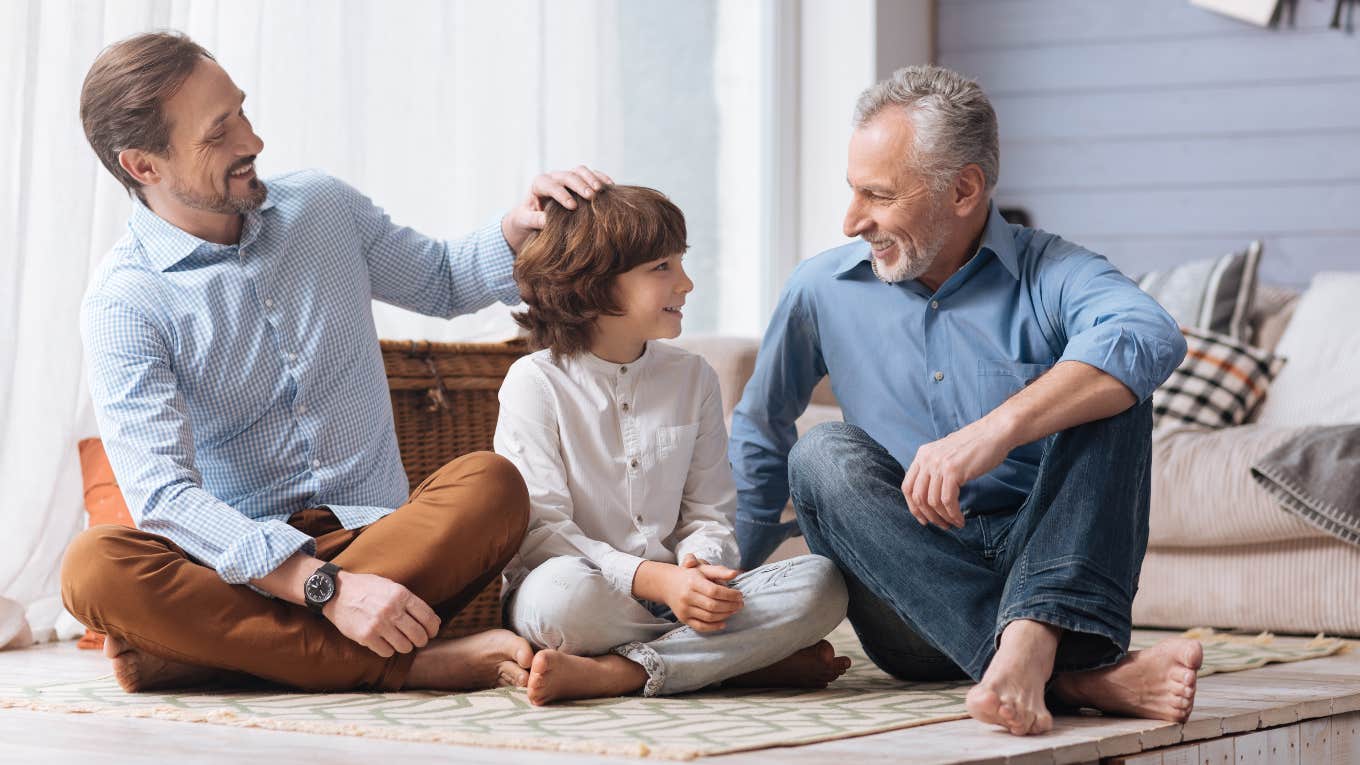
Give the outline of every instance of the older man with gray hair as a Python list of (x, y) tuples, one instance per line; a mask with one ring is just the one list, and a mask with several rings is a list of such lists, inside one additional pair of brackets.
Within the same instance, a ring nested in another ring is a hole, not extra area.
[[(754, 567), (796, 529), (778, 519), (790, 493), (809, 547), (839, 563), (851, 589), (850, 618), (872, 661), (902, 680), (974, 679), (966, 704), (972, 716), (1023, 736), (1052, 729), (1051, 704), (1090, 706), (1115, 714), (1180, 721), (1190, 714), (1203, 649), (1194, 640), (1172, 639), (1144, 651), (1128, 652), (1132, 602), (1147, 541), (1152, 392), (1182, 360), (1186, 346), (1171, 316), (1104, 258), (1050, 233), (1006, 223), (990, 199), (1000, 173), (996, 115), (979, 85), (945, 68), (917, 65), (863, 92), (856, 109), (846, 176), (853, 194), (843, 232), (859, 240), (802, 262), (788, 282), (760, 349), (755, 372), (734, 415), (730, 455), (739, 488), (738, 531), (744, 567)], [(794, 427), (819, 379), (828, 375), (846, 421), (823, 424), (798, 439)]]

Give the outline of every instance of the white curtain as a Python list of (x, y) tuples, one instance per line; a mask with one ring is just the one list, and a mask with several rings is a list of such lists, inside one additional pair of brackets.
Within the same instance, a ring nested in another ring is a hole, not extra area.
[[(247, 94), (246, 108), (266, 146), (258, 162), (262, 175), (315, 166), (354, 184), (401, 222), (436, 236), (459, 236), (517, 203), (537, 171), (589, 163), (624, 181), (653, 185), (667, 192), (690, 214), (692, 264), (703, 278), (694, 299), (699, 329), (759, 332), (744, 293), (761, 272), (759, 165), (758, 14), (710, 0), (678, 5), (660, 0), (526, 0), (362, 2), (358, 0), (6, 0), (0, 3), (0, 157), (6, 168), (0, 192), (0, 523), (0, 596), (25, 606), (41, 640), (57, 610), (58, 566), (64, 546), (84, 525), (76, 440), (97, 434), (85, 387), (77, 314), (89, 274), (124, 230), (129, 198), (90, 152), (78, 119), (78, 96), (85, 72), (103, 46), (138, 32), (166, 28), (182, 30), (210, 50)], [(449, 340), (496, 340), (514, 332), (503, 305), (446, 323), (377, 304), (375, 311), (381, 336)]]

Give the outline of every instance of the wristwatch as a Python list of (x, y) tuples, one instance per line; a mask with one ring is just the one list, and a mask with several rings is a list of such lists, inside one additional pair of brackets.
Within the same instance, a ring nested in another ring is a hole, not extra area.
[(304, 596), (307, 607), (315, 614), (322, 615), (323, 608), (335, 595), (337, 591), (337, 584), (336, 575), (342, 570), (336, 565), (327, 561), (309, 576), (304, 585)]

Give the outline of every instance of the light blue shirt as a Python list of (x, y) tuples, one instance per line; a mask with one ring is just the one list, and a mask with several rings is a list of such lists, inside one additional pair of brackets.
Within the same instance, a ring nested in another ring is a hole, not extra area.
[(347, 529), (371, 524), (405, 501), (409, 489), (397, 446), (387, 384), (371, 307), (374, 299), (429, 315), (446, 317), (519, 298), (510, 273), (514, 257), (496, 221), (460, 241), (441, 242), (392, 223), (369, 199), (341, 181), (311, 170), (268, 179), (269, 200), (258, 210), (245, 215), (239, 245), (216, 245), (183, 232), (135, 201), (128, 232), (102, 262), (85, 297), (80, 313), (90, 386), (101, 435), (130, 511), (140, 529), (167, 537), (234, 585), (265, 576), (296, 551), (315, 552), (313, 539), (285, 523), (291, 514), (307, 507), (328, 506)]
[[(801, 264), (789, 280), (764, 337), (753, 374), (734, 413), (729, 454), (738, 487), (737, 529), (745, 568), (762, 562), (796, 528), (777, 520), (788, 499), (787, 456), (797, 437), (794, 422), (807, 407), (814, 385), (827, 374), (846, 421), (863, 429), (905, 468), (919, 448), (979, 419), (1058, 362), (1081, 361), (1114, 376), (1143, 401), (1169, 376), (1184, 356), (1186, 345), (1175, 321), (1152, 299), (1102, 257), (1047, 232), (1009, 224), (992, 207), (977, 254), (933, 293), (915, 280), (886, 285), (872, 274), (868, 244), (859, 241), (825, 252)], [(1017, 508), (1035, 484), (1045, 439), (1014, 449), (999, 467), (961, 487), (960, 504), (970, 513), (985, 513)]]

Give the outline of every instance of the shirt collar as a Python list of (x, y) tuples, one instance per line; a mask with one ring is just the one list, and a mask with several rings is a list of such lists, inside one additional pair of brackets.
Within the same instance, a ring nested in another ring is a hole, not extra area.
[[(979, 243), (979, 251), (985, 249), (993, 253), (1006, 269), (1014, 278), (1019, 279), (1020, 274), (1017, 254), (1015, 248), (1013, 228), (1004, 219), (994, 203), (989, 203), (988, 219)], [(833, 275), (837, 277), (843, 276), (862, 264), (867, 264), (872, 256), (867, 242), (859, 241), (848, 246)]]
[[(195, 252), (201, 245), (219, 246), (188, 233), (168, 222), (152, 211), (139, 199), (134, 196), (132, 212), (128, 226), (147, 255), (151, 265), (160, 271), (164, 271)], [(255, 229), (257, 224), (251, 219), (274, 206), (273, 198), (267, 198), (261, 207), (248, 213), (242, 227), (242, 238), (244, 242), (246, 232)]]
[(627, 374), (631, 371), (644, 369), (656, 355), (655, 343), (650, 341), (645, 344), (643, 352), (635, 361), (624, 364), (620, 364), (608, 361), (599, 357), (586, 349), (575, 356), (581, 365), (590, 370), (608, 375), (614, 375)]

